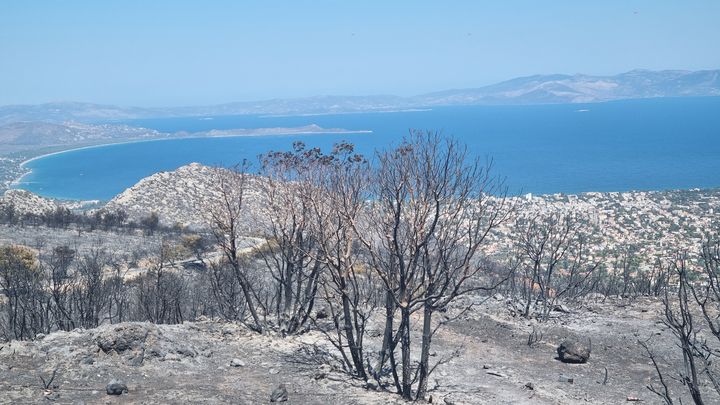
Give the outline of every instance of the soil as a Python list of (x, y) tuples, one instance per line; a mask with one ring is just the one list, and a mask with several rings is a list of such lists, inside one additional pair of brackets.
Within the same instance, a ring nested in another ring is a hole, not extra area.
[[(314, 332), (288, 337), (258, 335), (237, 324), (207, 320), (179, 325), (154, 325), (146, 323), (128, 323), (103, 326), (97, 329), (54, 333), (33, 342), (0, 343), (0, 403), (75, 403), (100, 404), (221, 403), (246, 404), (269, 403), (270, 393), (282, 383), (288, 388), (288, 404), (404, 404), (397, 395), (348, 377), (323, 352), (329, 348), (321, 333)], [(432, 360), (452, 358), (437, 368), (431, 377), (432, 403), (461, 404), (619, 404), (635, 397), (647, 404), (662, 403), (646, 386), (658, 383), (652, 364), (636, 341), (651, 339), (651, 345), (667, 373), (673, 372), (667, 364), (682, 364), (671, 333), (660, 322), (661, 302), (652, 298), (588, 300), (570, 308), (570, 313), (555, 312), (552, 318), (542, 323), (512, 316), (503, 297), (468, 297), (446, 316), (474, 300), (483, 303), (440, 329), (433, 341)], [(578, 338), (591, 344), (592, 352), (589, 361), (583, 364), (566, 364), (557, 359), (556, 347), (567, 338)], [(106, 395), (105, 386), (115, 378), (127, 383), (128, 393), (118, 396)], [(375, 321), (368, 331), (368, 345), (375, 346), (381, 324)], [(672, 380), (673, 396), (692, 403), (680, 383)], [(541, 341), (529, 347), (528, 336), (534, 330), (542, 335)], [(706, 390), (706, 403), (720, 403), (720, 399)], [(45, 389), (41, 377), (47, 381), (57, 369), (53, 382)], [(238, 358), (240, 366), (230, 366)]]

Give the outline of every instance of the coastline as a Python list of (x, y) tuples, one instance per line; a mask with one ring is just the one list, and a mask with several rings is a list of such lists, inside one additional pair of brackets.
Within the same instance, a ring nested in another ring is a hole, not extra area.
[(407, 109), (381, 110), (368, 110), (340, 112), (311, 113), (283, 114), (267, 114), (257, 116), (260, 118), (272, 118), (295, 117), (307, 117), (320, 116), (343, 115), (359, 114), (380, 113), (396, 113), (419, 112), (423, 112), (432, 111), (432, 108), (409, 108)]
[(239, 134), (217, 135), (196, 135), (176, 137), (141, 139), (96, 144), (70, 148), (39, 155), (25, 160), (18, 165), (25, 168), (25, 165), (33, 161), (60, 154), (81, 150), (126, 144), (130, 144), (146, 142), (165, 141), (187, 139), (225, 138), (238, 137), (251, 137), (278, 136), (324, 134), (372, 134), (373, 130), (342, 130), (339, 129), (335, 130), (301, 131), (286, 131), (274, 133), (255, 133)]
[[(131, 144), (149, 142), (189, 139), (225, 138), (240, 137), (254, 137), (277, 136), (337, 134), (372, 134), (373, 130), (350, 130), (338, 129), (300, 130), (298, 131), (286, 130), (275, 132), (256, 132), (273, 128), (259, 128), (250, 132), (242, 134), (191, 135), (187, 136), (144, 139), (138, 139), (115, 142), (103, 143), (70, 148), (42, 154), (30, 158), (23, 161), (19, 164), (19, 168), (26, 168), (26, 165), (34, 161), (43, 159), (52, 156), (82, 150), (113, 146), (118, 145)], [(32, 169), (28, 169), (23, 174), (9, 183), (8, 188), (18, 188), (24, 178), (32, 173)], [(218, 131), (227, 131), (231, 132), (234, 130), (215, 130)], [(201, 133), (211, 133), (212, 131), (199, 132)]]

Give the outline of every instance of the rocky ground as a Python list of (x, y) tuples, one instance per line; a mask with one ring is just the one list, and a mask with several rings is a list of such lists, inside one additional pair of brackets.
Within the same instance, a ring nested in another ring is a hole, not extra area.
[[(344, 375), (324, 352), (328, 347), (320, 333), (312, 332), (293, 337), (259, 336), (239, 325), (206, 320), (180, 325), (153, 325), (145, 323), (128, 323), (104, 326), (95, 330), (79, 330), (53, 333), (33, 342), (0, 343), (0, 403), (222, 403), (270, 403), (271, 393), (281, 384), (285, 385), (289, 404), (367, 404), (402, 403), (394, 393), (378, 391)], [(458, 357), (438, 367), (431, 381), (433, 403), (460, 404), (617, 404), (636, 398), (646, 403), (660, 403), (660, 399), (646, 389), (646, 384), (657, 383), (652, 365), (636, 342), (649, 338), (663, 365), (679, 361), (670, 332), (658, 323), (661, 304), (655, 299), (587, 301), (571, 308), (571, 313), (556, 312), (551, 320), (542, 324), (513, 317), (504, 297), (496, 296), (488, 300), (482, 297), (468, 297), (463, 304), (473, 300), (485, 302), (442, 330), (435, 337), (433, 359), (440, 359), (460, 349)], [(592, 355), (586, 364), (566, 364), (557, 359), (556, 347), (567, 338), (591, 339)], [(107, 395), (105, 386), (113, 379), (123, 380), (128, 392), (120, 396)], [(543, 332), (541, 341), (530, 348), (526, 339), (533, 329)], [(379, 324), (374, 323), (368, 332), (369, 343), (379, 338)], [(684, 395), (684, 388), (672, 380), (673, 395)], [(706, 403), (717, 403), (720, 398), (707, 396)], [(56, 375), (52, 382), (47, 384), (55, 369)]]

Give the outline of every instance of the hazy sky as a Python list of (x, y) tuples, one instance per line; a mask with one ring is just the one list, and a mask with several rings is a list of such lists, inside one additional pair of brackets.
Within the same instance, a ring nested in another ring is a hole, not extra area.
[(51, 101), (80, 101), (143, 106), (168, 106), (210, 104), (233, 101), (332, 94), (355, 95), (384, 94), (409, 95), (444, 89), (475, 87), (518, 76), (545, 73), (614, 74), (633, 69), (720, 69), (720, 1), (645, 0), (559, 1), (324, 1), (61, 1), (3, 0), (0, 6), (0, 104), (37, 103)]

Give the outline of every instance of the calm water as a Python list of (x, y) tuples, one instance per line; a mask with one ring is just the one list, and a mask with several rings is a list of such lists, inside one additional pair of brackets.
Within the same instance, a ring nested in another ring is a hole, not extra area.
[(108, 199), (145, 177), (159, 171), (170, 170), (191, 162), (231, 165), (269, 150), (289, 149), (294, 140), (301, 140), (312, 146), (328, 148), (337, 141), (346, 140), (355, 143), (360, 151), (367, 153), (397, 143), (410, 128), (441, 130), (464, 141), (473, 153), (494, 158), (496, 172), (506, 178), (511, 191), (541, 193), (601, 191), (654, 190), (720, 186), (720, 97), (638, 100), (582, 105), (442, 107), (427, 111), (283, 117), (237, 116), (135, 120), (126, 123), (166, 131), (275, 127), (290, 127), (314, 124), (327, 128), (341, 128), (353, 130), (373, 130), (371, 134), (333, 134), (169, 140), (115, 145), (67, 152), (32, 161), (26, 166), (33, 171), (18, 186), (46, 196), (73, 199)]

